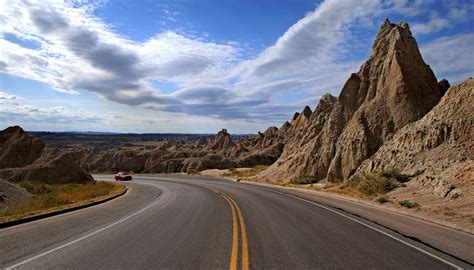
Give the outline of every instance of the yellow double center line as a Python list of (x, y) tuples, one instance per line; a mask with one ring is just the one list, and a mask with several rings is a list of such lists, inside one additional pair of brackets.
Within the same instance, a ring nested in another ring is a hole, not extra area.
[(241, 243), (241, 270), (249, 270), (249, 263), (248, 242), (245, 223), (244, 218), (242, 212), (240, 208), (237, 204), (232, 198), (220, 191), (213, 189), (212, 190), (217, 193), (227, 201), (231, 210), (232, 215), (233, 231), (232, 246), (229, 270), (237, 270), (238, 266), (239, 233), (238, 222), (240, 223)]

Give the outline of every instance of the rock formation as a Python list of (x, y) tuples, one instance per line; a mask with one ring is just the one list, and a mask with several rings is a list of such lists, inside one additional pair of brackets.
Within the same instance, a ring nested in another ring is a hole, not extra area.
[(447, 92), (450, 87), (450, 83), (446, 79), (442, 79), (442, 80), (438, 82), (439, 90), (440, 88), (441, 95), (443, 95)]
[(138, 172), (144, 170), (147, 155), (141, 154), (136, 151), (127, 150), (113, 151), (109, 151), (86, 149), (81, 149), (73, 154), (75, 158), (82, 168), (88, 171), (109, 172), (125, 171)]
[(16, 182), (24, 180), (54, 184), (71, 183), (69, 182), (81, 183), (95, 180), (87, 173), (76, 163), (71, 155), (60, 150), (51, 147), (46, 144), (40, 139), (32, 136), (23, 131), (19, 126), (10, 127), (0, 132), (0, 177), (11, 182)]
[(123, 170), (138, 173), (168, 173), (191, 172), (209, 169), (224, 169), (236, 167), (252, 167), (258, 165), (270, 165), (278, 159), (283, 149), (283, 142), (286, 137), (286, 130), (270, 127), (264, 133), (260, 133), (254, 136), (246, 136), (235, 139), (224, 128), (204, 144), (202, 138), (198, 138), (194, 141), (181, 142), (177, 141), (169, 141), (154, 149), (148, 150), (121, 150), (113, 149), (109, 150), (95, 149), (85, 147), (72, 153), (75, 159), (82, 167), (91, 172), (114, 172)]
[(208, 143), (208, 148), (212, 150), (220, 151), (222, 150), (226, 150), (234, 146), (234, 143), (230, 135), (227, 131), (227, 129), (222, 129), (222, 130), (218, 132), (217, 136), (213, 139), (212, 138), (209, 144)]
[(0, 207), (8, 207), (16, 204), (20, 202), (28, 199), (32, 197), (32, 195), (25, 189), (21, 187), (7, 181), (3, 179), (0, 179)]
[(439, 104), (420, 120), (405, 126), (388, 142), (383, 145), (371, 158), (367, 160), (359, 167), (357, 172), (372, 171), (377, 171), (394, 168), (411, 178), (410, 185), (418, 185), (427, 188), (437, 195), (443, 197), (456, 197), (462, 194), (460, 190), (470, 193), (474, 192), (474, 139), (474, 79), (469, 79), (461, 84), (451, 88), (442, 99)]
[(329, 94), (325, 94), (320, 100), (320, 102), (305, 124), (299, 127), (296, 125), (284, 125), (280, 130), (284, 131), (281, 137), (281, 141), (285, 143), (282, 154), (276, 162), (271, 165), (268, 169), (258, 176), (258, 178), (265, 179), (290, 179), (305, 174), (305, 171), (311, 170), (311, 166), (315, 162), (313, 150), (320, 147), (316, 144), (321, 132), (329, 116), (337, 101), (336, 98)]
[[(321, 112), (312, 113), (311, 118), (319, 118), (304, 126), (301, 132), (295, 134), (294, 142), (285, 146), (284, 153), (277, 162), (259, 176), (264, 178), (281, 179), (295, 178), (301, 176), (311, 176), (319, 180), (324, 179), (334, 182), (348, 179), (363, 161), (373, 155), (384, 142), (391, 139), (396, 131), (408, 124), (419, 119), (429, 111), (439, 101), (441, 94), (435, 77), (431, 69), (424, 62), (409, 28), (407, 23), (393, 24), (386, 20), (383, 24), (373, 44), (371, 56), (361, 67), (358, 73), (352, 74), (342, 89), (340, 95), (334, 104), (324, 101), (325, 105), (329, 110), (320, 109)], [(312, 122), (317, 121), (317, 126)]]

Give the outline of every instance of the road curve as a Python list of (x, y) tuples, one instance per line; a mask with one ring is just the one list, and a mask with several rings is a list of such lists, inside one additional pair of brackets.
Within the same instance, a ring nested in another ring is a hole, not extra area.
[(0, 230), (0, 267), (24, 269), (194, 269), (462, 269), (471, 269), (472, 265), (420, 244), (370, 222), (332, 208), (275, 191), (245, 184), (202, 177), (168, 176), (137, 176), (135, 180), (126, 184), (132, 189), (124, 196), (104, 204), (54, 217)]

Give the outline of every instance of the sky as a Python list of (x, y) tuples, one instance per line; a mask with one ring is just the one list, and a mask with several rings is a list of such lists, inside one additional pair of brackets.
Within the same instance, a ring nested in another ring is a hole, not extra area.
[(454, 85), (474, 76), (474, 0), (437, 1), (433, 0), (327, 0), (320, 1), (298, 0), (134, 0), (71, 0), (67, 1), (53, 0), (3, 0), (0, 6), (0, 129), (17, 124), (30, 131), (86, 131), (152, 133), (214, 133), (225, 127), (232, 133), (246, 134), (264, 130), (271, 125), (279, 127), (297, 111), (301, 111), (306, 104), (315, 109), (320, 97), (327, 92), (337, 96), (346, 80), (368, 58), (374, 38), (385, 18), (394, 23), (408, 22), (425, 61), (430, 65), (438, 79), (446, 78)]

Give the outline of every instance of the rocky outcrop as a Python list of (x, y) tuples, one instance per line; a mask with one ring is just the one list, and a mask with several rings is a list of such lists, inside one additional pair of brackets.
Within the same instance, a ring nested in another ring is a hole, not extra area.
[(87, 173), (76, 163), (71, 155), (60, 150), (50, 147), (41, 140), (26, 133), (19, 126), (10, 127), (0, 132), (0, 177), (11, 182), (16, 182), (26, 180), (53, 184), (72, 183), (70, 182), (79, 183), (94, 181), (92, 177)]
[(382, 26), (375, 40), (370, 58), (362, 65), (358, 73), (352, 74), (342, 89), (337, 101), (329, 106), (329, 111), (320, 109), (320, 113), (312, 113), (310, 118), (319, 118), (314, 124), (310, 119), (301, 130), (295, 134), (293, 143), (285, 145), (284, 153), (276, 163), (259, 176), (266, 178), (289, 179), (303, 175), (313, 177), (319, 180), (326, 179), (333, 182), (346, 180), (352, 175), (361, 163), (375, 153), (382, 144), (392, 138), (396, 131), (408, 124), (419, 119), (429, 111), (439, 101), (441, 94), (435, 77), (431, 69), (424, 62), (409, 28), (407, 23), (393, 24), (386, 20)]
[(0, 207), (9, 207), (18, 203), (22, 201), (24, 201), (31, 198), (32, 196), (27, 190), (21, 187), (7, 181), (3, 179), (0, 179)]
[(321, 132), (328, 119), (331, 112), (337, 102), (336, 98), (329, 94), (324, 94), (314, 112), (312, 112), (306, 124), (299, 128), (294, 128), (298, 125), (285, 125), (281, 128), (283, 135), (284, 148), (281, 155), (276, 162), (272, 164), (269, 168), (256, 177), (259, 179), (289, 179), (308, 174), (317, 158), (314, 154), (314, 150), (321, 147), (317, 144), (322, 141)]
[(438, 82), (438, 86), (440, 90), (441, 94), (442, 95), (443, 95), (447, 92), (450, 87), (451, 87), (449, 82), (447, 81), (449, 80), (443, 79), (442, 80)]
[(227, 150), (235, 145), (230, 135), (227, 131), (227, 129), (221, 129), (223, 130), (219, 131), (215, 138), (210, 140), (210, 141), (207, 148), (216, 151)]
[(431, 190), (435, 194), (442, 197), (459, 197), (462, 193), (462, 187), (473, 186), (474, 172), (474, 113), (474, 79), (468, 80), (450, 89), (441, 100), (438, 105), (420, 120), (412, 123), (403, 128), (388, 142), (383, 145), (371, 158), (367, 160), (358, 168), (358, 172), (369, 171), (378, 171), (391, 168), (396, 168), (411, 178), (410, 184), (422, 186)]

